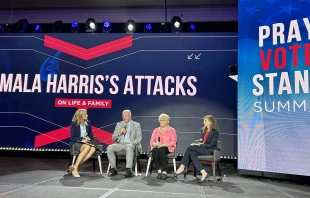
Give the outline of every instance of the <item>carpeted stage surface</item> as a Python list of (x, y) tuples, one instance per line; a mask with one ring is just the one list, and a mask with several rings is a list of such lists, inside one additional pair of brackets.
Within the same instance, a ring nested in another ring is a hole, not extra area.
[(125, 162), (119, 162), (119, 175), (109, 178), (106, 173), (108, 162), (103, 160), (103, 176), (99, 174), (98, 164), (96, 162), (96, 172), (93, 174), (91, 161), (87, 162), (81, 166), (80, 172), (81, 178), (74, 178), (65, 171), (69, 161), (65, 159), (46, 159), (11, 157), (0, 157), (0, 198), (11, 197), (16, 198), (46, 198), (53, 197), (57, 198), (68, 197), (78, 198), (105, 197), (114, 198), (131, 197), (135, 198), (140, 197), (167, 197), (171, 198), (200, 197), (209, 197), (216, 198), (221, 197), (260, 198), (264, 197), (281, 198), (305, 198), (310, 197), (310, 190), (309, 186), (302, 185), (277, 181), (272, 181), (268, 179), (246, 178), (238, 175), (234, 167), (221, 166), (222, 171), (222, 175), (227, 175), (228, 181), (224, 182), (220, 181), (213, 183), (211, 167), (205, 167), (211, 176), (209, 181), (200, 185), (197, 184), (197, 180), (193, 175), (192, 169), (185, 181), (181, 176), (177, 179), (172, 176), (173, 167), (171, 163), (168, 172), (169, 178), (166, 180), (160, 180), (156, 179), (157, 174), (154, 170), (152, 174), (145, 178), (146, 163), (142, 162), (141, 166), (142, 170), (142, 175), (128, 179), (124, 179), (121, 174), (125, 172), (124, 168)]

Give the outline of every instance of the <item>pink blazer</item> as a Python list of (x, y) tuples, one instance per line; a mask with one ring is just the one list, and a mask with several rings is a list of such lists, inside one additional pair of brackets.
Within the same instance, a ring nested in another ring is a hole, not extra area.
[(163, 134), (160, 133), (160, 127), (157, 128), (153, 131), (152, 136), (150, 141), (151, 151), (153, 148), (153, 143), (157, 142), (159, 134), (160, 134), (160, 143), (162, 144), (166, 144), (170, 142), (174, 145), (170, 147), (168, 147), (169, 152), (174, 152), (174, 151), (176, 147), (177, 137), (175, 129), (169, 126), (168, 125), (167, 131)]

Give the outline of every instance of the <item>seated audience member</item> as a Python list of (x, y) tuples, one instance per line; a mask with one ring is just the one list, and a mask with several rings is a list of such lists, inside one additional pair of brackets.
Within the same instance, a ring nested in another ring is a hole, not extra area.
[(91, 140), (93, 139), (93, 135), (90, 121), (88, 121), (88, 117), (87, 112), (85, 109), (78, 109), (75, 113), (72, 120), (70, 128), (70, 135), (69, 146), (70, 148), (73, 144), (75, 147), (75, 149), (80, 151), (80, 153), (78, 156), (74, 165), (69, 167), (68, 171), (71, 172), (74, 177), (81, 177), (78, 173), (78, 169), (79, 165), (83, 163), (89, 159), (92, 156), (96, 149), (95, 147), (96, 146), (91, 144)]
[(218, 146), (217, 148), (217, 143), (219, 135), (219, 129), (217, 125), (216, 120), (212, 115), (208, 115), (203, 118), (204, 122), (203, 120), (204, 127), (202, 128), (202, 132), (200, 138), (200, 142), (196, 144), (193, 144), (187, 147), (186, 151), (181, 161), (181, 164), (177, 171), (176, 170), (175, 177), (176, 177), (181, 174), (185, 174), (185, 169), (189, 164), (191, 160), (193, 162), (196, 169), (198, 172), (199, 170), (202, 175), (201, 180), (199, 180), (200, 183), (203, 182), (207, 181), (209, 174), (203, 169), (203, 165), (202, 165), (197, 157), (200, 155), (212, 155), (214, 150), (219, 150)]
[(107, 147), (107, 155), (111, 166), (111, 170), (110, 171), (109, 176), (112, 176), (117, 175), (116, 158), (115, 153), (118, 152), (125, 151), (126, 153), (126, 166), (127, 170), (125, 174), (124, 173), (124, 177), (129, 178), (127, 177), (132, 177), (132, 171), (133, 161), (135, 148), (137, 145), (140, 150), (141, 150), (141, 146), (142, 134), (140, 124), (131, 120), (131, 111), (129, 110), (123, 110), (122, 115), (123, 121), (118, 123), (117, 124), (114, 131), (112, 138), (116, 143), (112, 144)]
[(152, 156), (155, 163), (156, 168), (158, 172), (157, 179), (163, 179), (163, 180), (167, 179), (167, 171), (166, 173), (167, 167), (167, 154), (170, 152), (174, 152), (174, 151), (176, 147), (177, 137), (175, 129), (169, 126), (169, 122), (170, 118), (167, 114), (161, 114), (158, 119), (159, 123), (160, 126), (154, 130), (151, 137), (150, 144), (152, 152)]

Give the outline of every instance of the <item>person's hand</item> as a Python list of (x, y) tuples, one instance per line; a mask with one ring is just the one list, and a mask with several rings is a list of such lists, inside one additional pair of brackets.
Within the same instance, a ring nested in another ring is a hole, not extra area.
[(58, 74), (60, 72), (58, 59), (57, 59), (61, 53), (62, 52), (58, 51), (53, 55), (55, 56), (50, 57), (50, 56), (44, 61), (40, 68), (40, 79), (44, 81), (47, 81), (48, 74), (52, 74), (51, 75), (53, 79), (54, 74)]
[(135, 144), (132, 142), (128, 142), (128, 144)]
[(153, 144), (153, 147), (160, 147), (161, 144), (159, 144), (161, 143), (157, 141), (157, 142)]
[(124, 128), (123, 127), (118, 135), (121, 136), (121, 135), (126, 133), (126, 129)]
[(85, 137), (82, 141), (82, 142), (87, 143), (88, 141)]
[(90, 142), (91, 139), (87, 136), (85, 139), (88, 141), (86, 142)]

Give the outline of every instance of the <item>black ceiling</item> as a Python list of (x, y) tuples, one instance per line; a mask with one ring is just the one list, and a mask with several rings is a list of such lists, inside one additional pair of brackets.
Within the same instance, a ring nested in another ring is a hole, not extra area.
[[(139, 7), (160, 6), (164, 6), (166, 0), (50, 0), (52, 1), (44, 0), (0, 0), (0, 9), (40, 9), (63, 8), (92, 8), (115, 7)], [(237, 5), (239, 0), (167, 0), (167, 6), (189, 6), (210, 5)]]

